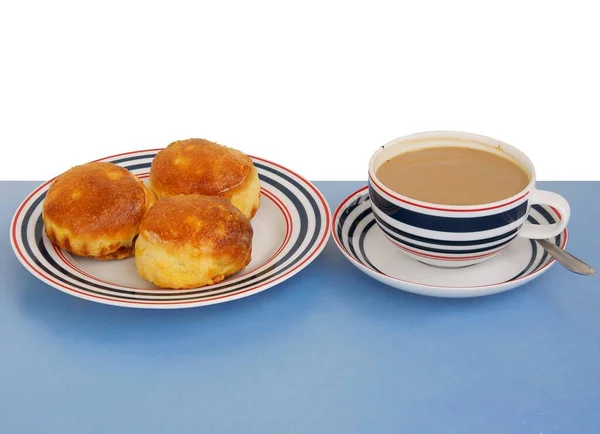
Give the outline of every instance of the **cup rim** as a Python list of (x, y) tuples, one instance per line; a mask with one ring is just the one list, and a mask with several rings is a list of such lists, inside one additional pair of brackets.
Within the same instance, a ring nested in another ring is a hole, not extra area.
[[(383, 145), (372, 154), (369, 163), (369, 183), (373, 183), (376, 187), (395, 199), (405, 203), (423, 208), (440, 211), (472, 212), (489, 210), (504, 207), (523, 199), (534, 188), (536, 180), (536, 175), (535, 168), (531, 160), (521, 151), (515, 147), (499, 140), (486, 136), (468, 132), (445, 130), (427, 131), (403, 136), (392, 140)], [(400, 142), (415, 139), (425, 139), (428, 138), (463, 138), (476, 140), (492, 147), (500, 146), (503, 149), (510, 149), (509, 155), (518, 154), (517, 160), (524, 160), (530, 167), (530, 180), (527, 186), (515, 194), (507, 198), (501, 200), (471, 205), (452, 205), (435, 203), (423, 201), (406, 196), (390, 189), (382, 183), (376, 175), (374, 168), (375, 161), (378, 155), (386, 148)]]

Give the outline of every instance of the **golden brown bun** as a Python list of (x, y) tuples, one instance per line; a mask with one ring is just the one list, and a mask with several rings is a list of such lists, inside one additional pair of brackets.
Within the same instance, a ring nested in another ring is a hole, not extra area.
[(253, 230), (249, 220), (226, 199), (212, 196), (190, 195), (181, 195), (161, 198), (142, 220), (140, 231), (135, 247), (136, 266), (139, 275), (158, 286), (166, 288), (192, 288), (216, 283), (246, 267), (251, 259)]
[(157, 154), (152, 163), (149, 180), (149, 186), (158, 198), (183, 194), (196, 194), (226, 198), (248, 218), (252, 218), (259, 208), (260, 184), (257, 171), (250, 158), (241, 152), (203, 139), (189, 139), (171, 143), (168, 147)]
[(56, 178), (48, 190), (43, 206), (43, 220), (47, 236), (56, 245), (76, 255), (92, 257), (99, 259), (122, 259), (133, 255), (134, 251), (133, 241), (138, 233), (142, 218), (156, 200), (152, 192), (134, 175), (124, 168), (111, 163), (93, 162), (71, 168)]

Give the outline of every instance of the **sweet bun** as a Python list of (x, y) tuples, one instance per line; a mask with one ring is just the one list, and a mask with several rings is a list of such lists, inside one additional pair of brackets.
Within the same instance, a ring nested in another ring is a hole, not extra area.
[(225, 198), (196, 195), (181, 195), (161, 198), (142, 220), (139, 237), (136, 242), (135, 253), (137, 271), (140, 276), (160, 287), (177, 289), (198, 287), (216, 283), (246, 267), (251, 259), (253, 230), (249, 220)]
[(104, 162), (93, 162), (74, 167), (58, 176), (50, 186), (43, 204), (42, 217), (46, 233), (52, 243), (76, 255), (92, 257), (98, 259), (121, 259), (134, 255), (134, 240), (138, 233), (142, 218), (156, 200), (153, 194), (137, 177), (121, 166)]
[(259, 206), (260, 184), (257, 171), (250, 158), (241, 152), (203, 139), (189, 139), (173, 142), (155, 156), (150, 171), (149, 186), (158, 198), (184, 194), (196, 194), (226, 198), (248, 218), (253, 218)]

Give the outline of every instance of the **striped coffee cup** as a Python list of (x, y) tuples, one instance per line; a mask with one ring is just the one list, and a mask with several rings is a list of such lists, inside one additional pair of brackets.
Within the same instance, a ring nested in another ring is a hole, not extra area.
[[(369, 162), (369, 193), (373, 212), (377, 222), (387, 239), (403, 252), (417, 260), (433, 266), (455, 268), (476, 264), (497, 255), (517, 237), (537, 239), (554, 237), (563, 231), (569, 221), (570, 209), (568, 202), (559, 194), (535, 189), (535, 170), (530, 160), (520, 150), (492, 138), (461, 132), (435, 131), (416, 134), (399, 138), (388, 143), (377, 150)], [(464, 206), (433, 204), (406, 197), (386, 187), (377, 177), (376, 172), (384, 162), (397, 155), (410, 151), (439, 146), (468, 147), (496, 153), (504, 152), (515, 158), (530, 174), (530, 183), (519, 193), (500, 201), (475, 205)], [(542, 204), (552, 206), (562, 219), (557, 223), (544, 225), (535, 225), (526, 221), (532, 204)]]

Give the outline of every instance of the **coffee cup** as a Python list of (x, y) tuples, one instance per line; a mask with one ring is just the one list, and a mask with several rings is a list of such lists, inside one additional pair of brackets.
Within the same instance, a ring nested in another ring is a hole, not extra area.
[[(421, 262), (437, 267), (456, 268), (477, 264), (493, 257), (509, 246), (517, 238), (542, 239), (554, 237), (564, 230), (569, 220), (570, 210), (568, 202), (561, 196), (555, 193), (537, 189), (535, 169), (529, 158), (515, 147), (491, 138), (471, 133), (444, 131), (434, 131), (415, 134), (395, 139), (381, 147), (374, 153), (369, 162), (369, 194), (372, 210), (378, 224), (386, 238), (404, 253)], [(424, 201), (403, 195), (390, 188), (378, 178), (377, 172), (385, 162), (404, 153), (438, 147), (463, 147), (501, 154), (516, 161), (529, 174), (529, 182), (521, 191), (503, 199), (491, 202), (465, 205), (448, 205)], [(533, 204), (550, 205), (560, 217), (560, 221), (552, 224), (534, 225), (526, 220)]]

